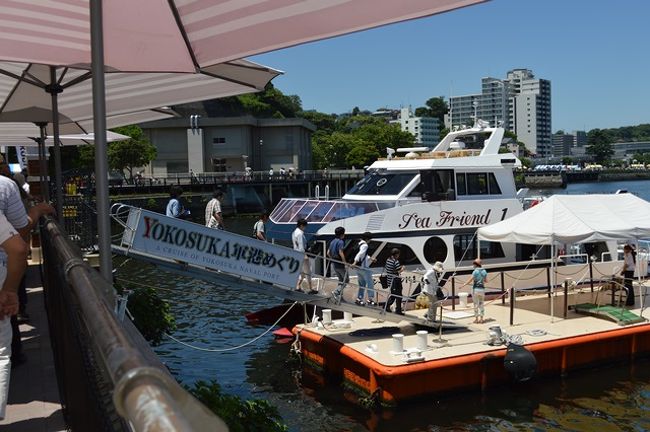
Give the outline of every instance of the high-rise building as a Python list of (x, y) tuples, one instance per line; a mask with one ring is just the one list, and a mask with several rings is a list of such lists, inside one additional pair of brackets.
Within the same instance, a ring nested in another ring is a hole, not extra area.
[(579, 148), (585, 147), (587, 144), (587, 133), (584, 131), (573, 131), (572, 134), (574, 140), (573, 142), (573, 146)]
[(581, 151), (576, 152), (576, 149), (585, 148), (587, 141), (586, 131), (574, 131), (570, 133), (557, 133), (552, 135), (553, 156), (558, 157), (575, 155)]
[(557, 133), (552, 135), (553, 156), (556, 157), (571, 156), (571, 150), (574, 145), (574, 136), (570, 134), (561, 133)]
[(499, 124), (516, 134), (519, 140), (526, 144), (527, 149), (532, 153), (542, 157), (548, 157), (552, 155), (551, 124), (551, 86), (549, 80), (541, 79), (536, 79), (531, 70), (525, 69), (515, 69), (508, 72), (505, 80), (489, 77), (482, 79), (481, 93), (450, 98), (449, 126), (473, 125), (475, 115), (493, 125)]
[(450, 123), (447, 127), (460, 126), (472, 126), (474, 123), (474, 116), (480, 104), (482, 94), (469, 94), (469, 95), (450, 97), (449, 112), (448, 116)]
[(396, 123), (400, 125), (402, 131), (410, 132), (411, 134), (415, 136), (415, 142), (423, 146), (432, 147), (436, 145), (439, 141), (439, 128), (440, 124), (439, 119), (432, 117), (415, 117), (410, 108), (402, 108), (398, 120), (391, 121), (391, 123)]

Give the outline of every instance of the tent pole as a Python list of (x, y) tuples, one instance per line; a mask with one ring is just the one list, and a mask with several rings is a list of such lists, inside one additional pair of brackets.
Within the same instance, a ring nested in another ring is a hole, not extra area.
[(62, 174), (59, 134), (58, 94), (62, 92), (62, 87), (58, 84), (56, 76), (56, 69), (54, 66), (50, 66), (50, 84), (46, 90), (51, 94), (52, 104), (52, 118), (54, 145), (54, 155), (55, 185), (56, 209), (59, 221), (63, 221), (63, 214), (62, 210), (63, 206), (63, 197)]
[[(90, 0), (90, 7), (92, 92), (93, 96), (93, 119), (95, 142), (95, 181), (97, 216), (98, 240), (101, 275), (112, 285), (111, 236), (109, 209), (110, 200), (109, 196), (106, 133), (106, 115), (105, 92), (104, 59), (103, 32), (102, 0)], [(115, 297), (113, 291), (105, 293), (114, 306)]]
[[(642, 288), (643, 287), (641, 277), (641, 271), (640, 260), (638, 257), (638, 252), (637, 253), (637, 257), (635, 258), (636, 264), (636, 269), (639, 288), (640, 307), (642, 313), (644, 306), (644, 296)], [(639, 250), (639, 244), (638, 239), (639, 238), (635, 239), (635, 251)]]
[(555, 297), (554, 295), (556, 278), (554, 265), (555, 263), (555, 244), (554, 240), (551, 244), (551, 323), (555, 322), (554, 321), (554, 305)]
[(49, 193), (49, 184), (47, 178), (46, 150), (45, 142), (47, 137), (46, 132), (46, 123), (38, 123), (40, 131), (40, 138), (38, 142), (39, 154), (39, 158), (40, 174), (39, 178), (41, 189), (41, 195), (44, 201), (47, 202), (50, 200)]

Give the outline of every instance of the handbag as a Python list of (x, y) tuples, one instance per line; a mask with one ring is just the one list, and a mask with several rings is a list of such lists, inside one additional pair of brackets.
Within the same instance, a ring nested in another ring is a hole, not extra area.
[(388, 284), (387, 275), (385, 274), (381, 274), (379, 277), (379, 281), (381, 286), (383, 289), (387, 289), (389, 288)]

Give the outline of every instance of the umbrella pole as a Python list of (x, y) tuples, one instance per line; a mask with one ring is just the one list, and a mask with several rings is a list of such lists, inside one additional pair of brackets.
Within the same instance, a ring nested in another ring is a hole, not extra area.
[[(111, 232), (109, 210), (108, 165), (107, 156), (105, 86), (102, 5), (102, 0), (90, 0), (90, 7), (92, 92), (93, 96), (93, 120), (95, 139), (95, 183), (97, 214), (98, 242), (99, 249), (100, 269), (102, 276), (112, 285)], [(113, 305), (115, 301), (114, 291), (106, 293)]]
[(47, 177), (46, 150), (45, 142), (47, 137), (46, 132), (46, 123), (39, 123), (38, 125), (40, 129), (40, 138), (38, 142), (39, 154), (39, 158), (40, 174), (39, 178), (41, 190), (41, 195), (44, 201), (48, 202), (50, 198), (49, 195), (49, 185), (47, 181)]
[(59, 123), (58, 100), (58, 94), (62, 92), (63, 89), (57, 81), (55, 66), (50, 66), (50, 84), (46, 90), (51, 94), (52, 104), (52, 116), (54, 147), (55, 190), (57, 216), (59, 221), (63, 221), (63, 211), (62, 213), (63, 201), (62, 172), (59, 135)]

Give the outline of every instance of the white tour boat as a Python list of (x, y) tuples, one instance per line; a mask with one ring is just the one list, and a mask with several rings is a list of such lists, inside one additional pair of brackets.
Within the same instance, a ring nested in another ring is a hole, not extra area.
[[(522, 166), (515, 154), (499, 152), (504, 134), (504, 128), (490, 126), (479, 119), (474, 127), (452, 131), (432, 149), (424, 147), (388, 149), (388, 157), (376, 161), (369, 167), (366, 175), (339, 200), (283, 198), (271, 214), (267, 230), (274, 239), (288, 239), (298, 219), (303, 218), (308, 221), (308, 229), (317, 245), (312, 252), (322, 255), (327, 241), (333, 238), (335, 229), (340, 226), (345, 227), (349, 253), (355, 249), (356, 238), (368, 230), (373, 236), (369, 253), (376, 258), (376, 266), (382, 266), (393, 247), (401, 248), (401, 260), (410, 270), (429, 268), (437, 261), (441, 261), (447, 270), (461, 271), (470, 269), (472, 260), (479, 255), (487, 267), (512, 268), (548, 266), (550, 249), (533, 245), (505, 243), (477, 242), (475, 233), (478, 228), (509, 218), (523, 211), (525, 189), (517, 191), (513, 170)], [(587, 252), (583, 251), (584, 260), (596, 254), (596, 261), (616, 261), (616, 245), (601, 243), (587, 246)], [(534, 266), (530, 264), (531, 257), (538, 260)]]

